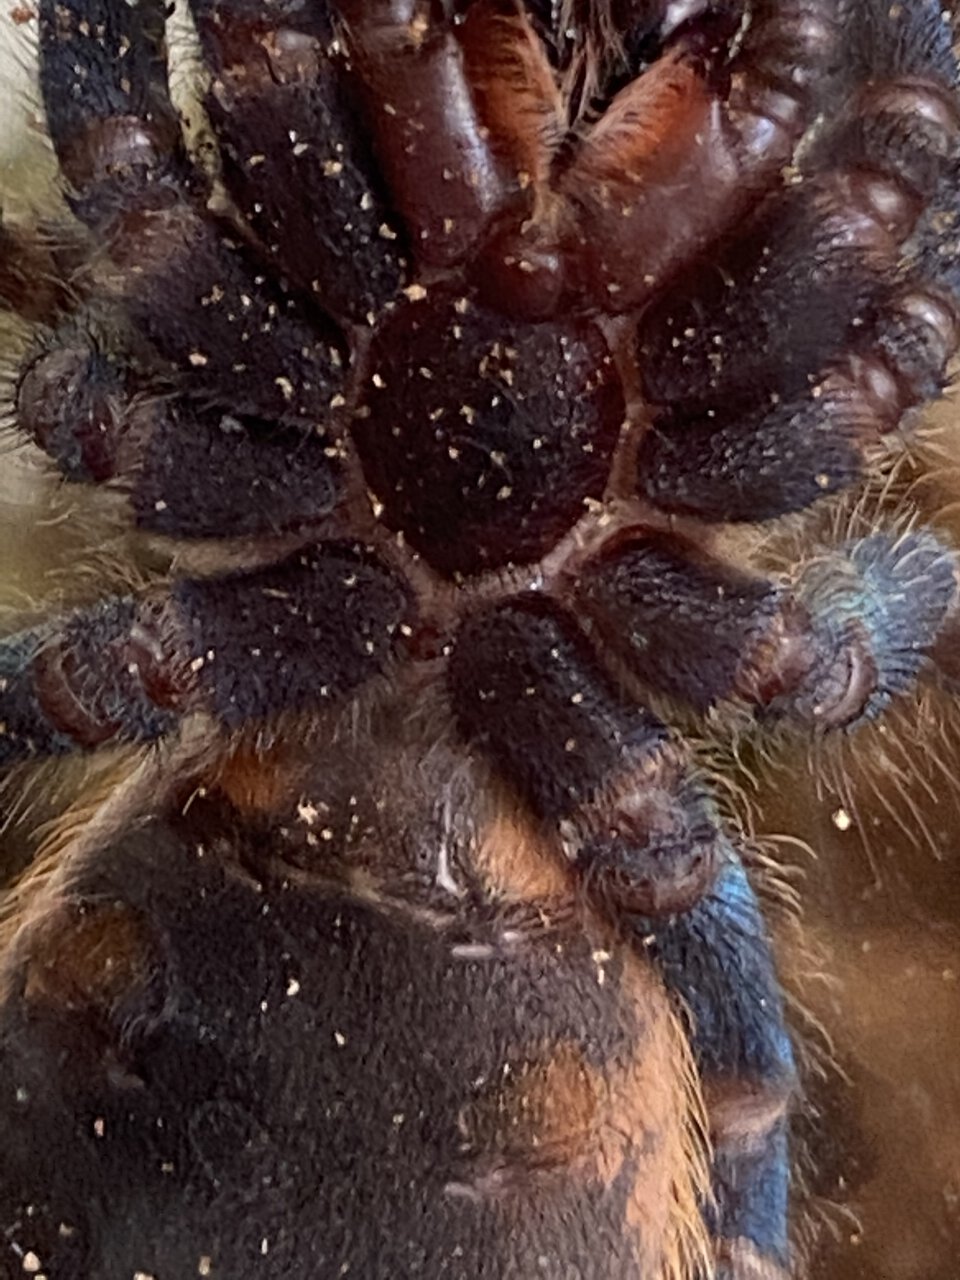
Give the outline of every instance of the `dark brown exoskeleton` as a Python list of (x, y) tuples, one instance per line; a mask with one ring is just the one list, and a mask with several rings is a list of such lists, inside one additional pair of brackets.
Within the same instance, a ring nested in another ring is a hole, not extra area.
[(864, 483), (907, 413), (941, 392), (960, 324), (960, 101), (950, 28), (932, 0), (751, 0), (544, 5), (538, 0), (191, 0), (219, 153), (215, 175), (195, 161), (170, 98), (161, 0), (40, 0), (40, 74), (49, 131), (86, 249), (66, 288), (56, 288), (57, 253), (9, 227), (0, 240), (0, 296), (35, 323), (35, 344), (16, 375), (15, 421), (69, 481), (121, 492), (144, 543), (181, 547), (176, 573), (0, 641), (0, 761), (5, 766), (122, 743), (151, 744), (121, 784), (11, 890), (0, 946), (0, 1275), (85, 1280), (283, 1277), (287, 1280), (785, 1280), (800, 1268), (791, 1240), (791, 1115), (798, 1091), (780, 984), (737, 830), (696, 750), (696, 725), (739, 737), (774, 726), (813, 736), (852, 731), (948, 662), (956, 628), (958, 554), (930, 530), (900, 527), (838, 540), (779, 576), (762, 574), (730, 531), (801, 512)]

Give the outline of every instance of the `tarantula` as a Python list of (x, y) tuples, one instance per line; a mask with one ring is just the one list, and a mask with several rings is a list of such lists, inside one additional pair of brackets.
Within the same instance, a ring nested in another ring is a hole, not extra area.
[(930, 0), (610, 2), (192, 0), (216, 155), (189, 146), (170, 93), (160, 0), (41, 0), (37, 17), (45, 114), (76, 226), (51, 236), (8, 225), (0, 237), (0, 295), (36, 329), (15, 381), (14, 420), (66, 479), (118, 493), (145, 543), (178, 547), (173, 573), (0, 640), (0, 761), (6, 769), (120, 743), (153, 744), (103, 803), (80, 813), (12, 891), (0, 949), (1, 1274), (104, 1280), (212, 1276), (779, 1280), (793, 1273), (790, 1124), (799, 1088), (780, 984), (739, 829), (697, 744), (705, 730), (747, 749), (753, 734), (847, 734), (951, 662), (957, 620), (958, 554), (934, 533), (909, 524), (840, 536), (780, 574), (764, 573), (752, 553), (756, 528), (858, 489), (888, 458), (899, 426), (943, 389), (960, 333), (960, 102), (951, 28)]

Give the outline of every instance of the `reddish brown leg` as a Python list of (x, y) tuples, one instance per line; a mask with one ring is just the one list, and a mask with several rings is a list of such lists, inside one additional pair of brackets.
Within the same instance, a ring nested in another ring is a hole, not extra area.
[(705, 15), (680, 28), (656, 63), (615, 95), (601, 118), (572, 141), (563, 139), (567, 124), (544, 49), (525, 19), (487, 17), (492, 39), (480, 17), (466, 27), (468, 63), (484, 112), (528, 197), (519, 215), (485, 250), (476, 276), (490, 297), (514, 312), (532, 318), (549, 314), (564, 301), (614, 312), (632, 310), (652, 296), (668, 277), (736, 221), (778, 178), (819, 104), (815, 89), (826, 81), (837, 38), (833, 0), (773, 1), (757, 6), (738, 52), (729, 56), (740, 14), (728, 13), (721, 20)]

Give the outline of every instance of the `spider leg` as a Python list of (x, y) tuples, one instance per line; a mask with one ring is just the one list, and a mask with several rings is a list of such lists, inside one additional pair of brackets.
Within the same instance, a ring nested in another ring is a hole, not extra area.
[(363, 323), (400, 289), (407, 268), (401, 228), (386, 195), (365, 132), (355, 78), (349, 72), (344, 41), (339, 39), (333, 13), (323, 4), (288, 12), (260, 4), (239, 4), (226, 0), (193, 0), (192, 6), (206, 60), (214, 76), (205, 104), (220, 144), (225, 184), (271, 260), (289, 280), (317, 297), (324, 308), (355, 323)]
[(21, 366), (15, 404), (18, 425), (50, 456), (66, 480), (109, 484), (127, 495), (136, 526), (156, 534), (188, 538), (281, 534), (310, 528), (331, 511), (339, 493), (337, 451), (327, 436), (198, 403), (170, 393), (149, 395), (112, 344), (106, 350), (90, 328), (74, 322), (41, 340), (34, 355)]
[[(738, 49), (727, 62), (724, 44), (706, 39), (706, 55), (682, 27), (675, 56), (660, 58), (655, 75), (668, 81), (651, 99), (643, 75), (622, 91), (586, 137), (582, 150), (558, 186), (577, 212), (575, 230), (565, 251), (580, 294), (604, 309), (629, 310), (646, 301), (697, 251), (730, 228), (764, 188), (774, 185), (818, 107), (818, 91), (827, 79), (838, 41), (837, 6), (830, 0), (764, 0), (751, 8), (751, 20)], [(645, 117), (651, 122), (647, 129), (636, 129), (636, 121)], [(683, 46), (692, 39), (693, 52)]]
[(343, 36), (351, 61), (358, 68), (358, 88), (379, 164), (408, 229), (411, 246), (418, 261), (427, 268), (447, 267), (469, 258), (516, 190), (516, 181), (498, 157), (487, 122), (482, 118), (457, 30), (440, 7), (408, 0), (398, 5), (352, 0), (340, 0), (337, 7), (343, 19)]
[(796, 1086), (796, 1074), (777, 973), (759, 906), (739, 856), (728, 846), (726, 862), (710, 891), (687, 911), (667, 919), (633, 920), (632, 925), (670, 988), (686, 1006), (692, 1019), (692, 1043), (704, 1090), (714, 1156), (712, 1182), (715, 1202), (707, 1212), (723, 1280), (744, 1280), (755, 1275), (771, 1280), (787, 1275), (789, 1266), (788, 1199), (791, 1166), (786, 1117)]
[(647, 709), (621, 696), (570, 615), (543, 600), (518, 598), (469, 620), (458, 634), (448, 672), (450, 696), (460, 729), (490, 760), (539, 818), (558, 827), (568, 853), (595, 892), (622, 907), (658, 913), (679, 910), (698, 899), (716, 875), (723, 838), (710, 792), (664, 724)]
[(742, 1280), (754, 1265), (773, 1280), (788, 1266), (787, 1201), (790, 1173), (784, 1118), (797, 1081), (777, 979), (760, 912), (743, 867), (722, 830), (709, 790), (675, 748), (666, 727), (646, 709), (621, 697), (569, 616), (547, 603), (523, 598), (481, 613), (466, 623), (457, 638), (447, 679), (460, 730), (484, 753), (539, 817), (556, 824), (588, 890), (606, 902), (630, 927), (659, 966), (668, 985), (693, 1013), (693, 1048), (704, 1085), (715, 1151), (714, 1184), (716, 1203), (710, 1218), (722, 1275)]
[(830, 157), (830, 169), (808, 176), (773, 199), (714, 265), (694, 269), (644, 315), (638, 329), (638, 353), (646, 400), (658, 409), (653, 426), (638, 446), (639, 488), (661, 508), (715, 521), (757, 521), (775, 518), (852, 485), (863, 473), (867, 456), (913, 407), (943, 389), (946, 365), (960, 338), (957, 245), (947, 229), (957, 216), (960, 122), (955, 103), (956, 70), (947, 26), (938, 17), (925, 42), (904, 24), (931, 26), (929, 6), (918, 4), (878, 21), (891, 47), (889, 77), (860, 89), (821, 149), (814, 148), (807, 167), (816, 169), (820, 152)]
[(343, 387), (346, 358), (343, 338), (334, 323), (318, 312), (307, 317), (290, 295), (265, 283), (256, 259), (231, 227), (214, 219), (204, 207), (207, 192), (187, 158), (166, 83), (163, 37), (164, 5), (156, 0), (139, 5), (115, 4), (107, 0), (44, 0), (40, 6), (41, 86), (51, 135), (78, 214), (109, 244), (108, 253), (95, 265), (95, 283), (178, 370), (189, 375), (193, 389), (237, 409), (275, 419), (293, 414), (315, 420)]
[(150, 741), (172, 730), (183, 715), (203, 711), (228, 730), (287, 711), (321, 707), (372, 678), (386, 666), (407, 601), (405, 591), (391, 573), (360, 546), (323, 544), (262, 570), (203, 579), (180, 579), (166, 589), (135, 598), (111, 598), (45, 628), (13, 635), (0, 642), (0, 762), (7, 764), (28, 756), (58, 754), (115, 740)]
[(778, 585), (710, 559), (679, 540), (647, 535), (632, 538), (588, 564), (580, 592), (581, 605), (604, 639), (639, 678), (652, 687), (703, 712), (725, 700), (741, 700), (759, 715), (822, 730), (850, 727), (879, 713), (891, 697), (911, 687), (956, 608), (958, 557), (927, 531), (897, 535), (880, 533), (836, 547), (800, 567), (794, 582)]
[(835, 58), (838, 33), (834, 0), (771, 0), (752, 7), (749, 27), (741, 32), (742, 11), (737, 5), (717, 6), (664, 33), (662, 57), (618, 92), (598, 121), (575, 134), (572, 159), (561, 152), (570, 142), (545, 55), (529, 23), (509, 18), (490, 40), (486, 28), (470, 42), (470, 20), (464, 29), (473, 81), (506, 151), (530, 192), (513, 224), (499, 234), (482, 256), (476, 276), (481, 288), (512, 312), (534, 318), (551, 312), (564, 297), (606, 311), (629, 311), (648, 301), (690, 257), (727, 230), (763, 190), (774, 185), (818, 107), (818, 93)]

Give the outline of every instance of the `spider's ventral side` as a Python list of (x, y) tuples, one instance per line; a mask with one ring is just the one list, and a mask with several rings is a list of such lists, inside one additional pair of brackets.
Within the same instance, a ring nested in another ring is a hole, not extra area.
[(172, 573), (0, 640), (0, 764), (18, 778), (47, 758), (140, 743), (125, 780), (85, 819), (79, 809), (10, 895), (0, 943), (0, 1275), (86, 1280), (199, 1276), (455, 1280), (784, 1280), (800, 1272), (791, 1226), (791, 1119), (800, 1095), (780, 986), (740, 832), (696, 743), (851, 733), (924, 680), (946, 679), (958, 624), (958, 553), (914, 521), (842, 535), (778, 575), (749, 559), (766, 523), (857, 491), (892, 453), (914, 410), (941, 393), (960, 332), (960, 99), (950, 24), (930, 0), (638, 0), (554, 7), (537, 0), (191, 0), (217, 157), (194, 154), (170, 97), (162, 0), (39, 0), (40, 84), (74, 226), (60, 238), (6, 225), (0, 239), (0, 298), (33, 324), (34, 340), (15, 377), (14, 421), (65, 479), (120, 495), (139, 546), (176, 551)]

